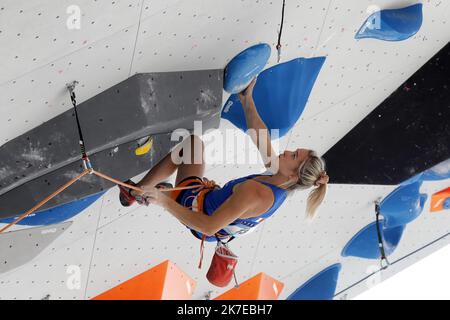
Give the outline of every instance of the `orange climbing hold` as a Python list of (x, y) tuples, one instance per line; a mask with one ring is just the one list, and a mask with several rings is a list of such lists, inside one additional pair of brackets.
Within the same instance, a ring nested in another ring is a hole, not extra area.
[(93, 298), (93, 300), (186, 300), (191, 298), (196, 285), (196, 282), (179, 269), (175, 264), (167, 260), (149, 270), (142, 273), (107, 291)]
[(450, 187), (448, 188), (440, 191), (433, 194), (431, 199), (430, 208), (430, 212), (435, 212), (443, 210), (448, 209), (450, 208)]
[(237, 288), (230, 289), (230, 290), (215, 298), (214, 300), (277, 300), (284, 286), (284, 284), (267, 275), (264, 273), (260, 273), (249, 279), (243, 283)]

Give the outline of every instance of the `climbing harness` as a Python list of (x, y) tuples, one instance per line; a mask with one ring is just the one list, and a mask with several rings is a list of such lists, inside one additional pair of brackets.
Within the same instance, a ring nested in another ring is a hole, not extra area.
[(277, 50), (277, 61), (279, 64), (281, 57), (281, 47), (282, 47), (281, 43), (281, 39), (283, 27), (284, 21), (285, 4), (285, 0), (283, 0), (282, 7), (282, 13), (280, 26), (280, 30), (278, 36), (278, 40), (276, 48)]
[[(194, 192), (196, 195), (189, 196), (188, 199), (193, 197), (192, 205), (186, 208), (199, 212), (204, 209), (204, 200), (207, 193), (217, 187), (217, 185), (214, 181), (204, 178), (202, 179), (195, 179), (194, 181), (199, 183), (189, 186), (193, 181), (193, 179), (189, 179), (182, 182), (177, 186), (177, 190), (173, 191), (170, 195), (173, 200), (176, 201), (180, 194), (182, 190), (187, 188), (196, 189)], [(198, 267), (200, 270), (202, 266), (203, 257), (204, 253), (204, 243), (206, 239), (206, 235), (202, 235), (201, 239), (200, 250), (200, 259)], [(218, 239), (219, 235), (215, 234), (216, 238)]]
[[(220, 287), (228, 285), (232, 278), (234, 278), (235, 286), (239, 287), (235, 271), (236, 265), (238, 261), (238, 257), (228, 248), (228, 243), (234, 239), (234, 236), (224, 236), (216, 232), (215, 236), (217, 244), (213, 258), (206, 276), (209, 282)], [(187, 208), (197, 212), (203, 210), (205, 197), (207, 193), (219, 186), (214, 181), (204, 178), (202, 179), (189, 179), (184, 181), (179, 184), (177, 190), (171, 193), (171, 198), (175, 201), (177, 200), (182, 190), (187, 186), (197, 190), (192, 191), (197, 195), (190, 195), (186, 200), (193, 197), (192, 205)], [(202, 234), (200, 246), (200, 256), (198, 268), (201, 269), (204, 255), (204, 244), (207, 236)], [(195, 181), (199, 184), (188, 186), (190, 184)], [(223, 242), (224, 238), (228, 241)]]
[(378, 244), (380, 252), (380, 264), (381, 270), (383, 270), (387, 269), (390, 265), (390, 264), (386, 256), (383, 239), (381, 231), (380, 222), (379, 215), (380, 217), (380, 206), (378, 201), (375, 202), (376, 222), (377, 236), (378, 240)]

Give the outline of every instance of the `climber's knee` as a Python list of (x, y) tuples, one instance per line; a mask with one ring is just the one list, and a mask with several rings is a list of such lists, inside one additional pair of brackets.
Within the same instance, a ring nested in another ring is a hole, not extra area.
[(202, 164), (203, 162), (204, 146), (204, 142), (199, 136), (195, 135), (191, 135), (184, 139), (174, 150), (172, 159), (174, 163), (178, 165), (185, 164)]
[(186, 148), (183, 148), (184, 152), (186, 152), (186, 156), (183, 156), (184, 163), (189, 164), (203, 164), (204, 144), (203, 140), (198, 136), (196, 135), (192, 135), (186, 139), (187, 143)]

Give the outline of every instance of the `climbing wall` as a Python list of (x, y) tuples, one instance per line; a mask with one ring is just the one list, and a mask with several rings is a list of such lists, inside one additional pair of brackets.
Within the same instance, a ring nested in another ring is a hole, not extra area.
[[(77, 101), (82, 103), (138, 73), (223, 69), (237, 53), (257, 43), (267, 43), (273, 48), (266, 70), (277, 65), (276, 43), (280, 26), (282, 1), (257, 1), (155, 0), (79, 1), (75, 7), (71, 1), (1, 1), (0, 9), (0, 146), (70, 109), (72, 104), (65, 88), (67, 82), (78, 80)], [(199, 243), (186, 228), (162, 209), (153, 205), (123, 208), (118, 201), (118, 188), (111, 188), (88, 207), (69, 219), (70, 223), (41, 227), (23, 224), (10, 229), (11, 234), (0, 234), (0, 263), (6, 257), (15, 263), (13, 268), (0, 268), (0, 299), (91, 299), (169, 259), (196, 283), (192, 299), (211, 299), (231, 289), (233, 284), (225, 288), (212, 287), (205, 278), (206, 270), (213, 253), (214, 244), (207, 244), (203, 269), (198, 271)], [(438, 0), (423, 0), (423, 24), (418, 32), (406, 40), (395, 42), (372, 39), (355, 39), (355, 35), (376, 5), (381, 9), (399, 8), (418, 3), (411, 0), (350, 1), (324, 0), (291, 1), (286, 2), (282, 40), (281, 63), (298, 58), (326, 57), (302, 114), (291, 130), (275, 143), (281, 151), (298, 147), (314, 149), (321, 155), (329, 150), (450, 41), (450, 2)], [(406, 226), (402, 239), (390, 257), (392, 266), (382, 272), (377, 260), (341, 256), (342, 249), (357, 232), (375, 220), (374, 201), (390, 194), (399, 185), (357, 184), (331, 184), (317, 218), (310, 223), (304, 219), (307, 192), (298, 192), (290, 197), (273, 217), (264, 222), (256, 231), (232, 243), (231, 248), (239, 257), (237, 277), (242, 282), (262, 272), (285, 284), (278, 298), (285, 299), (321, 271), (335, 264), (341, 265), (332, 295), (337, 299), (349, 299), (448, 243), (449, 239), (450, 213), (448, 209), (430, 213), (432, 194), (449, 187), (449, 178), (423, 182), (419, 192), (428, 196), (420, 216)], [(261, 164), (211, 162), (206, 169), (206, 176), (221, 184), (232, 178), (264, 171)], [(23, 240), (13, 256), (11, 252), (28, 231), (34, 238), (27, 245), (38, 247), (25, 250)], [(235, 128), (228, 120), (221, 120), (219, 131), (223, 133)], [(225, 152), (234, 158), (243, 153), (244, 145)], [(224, 91), (222, 106), (231, 96)], [(232, 135), (243, 136), (242, 132), (235, 130)], [(219, 147), (210, 142), (208, 150)], [(354, 159), (354, 168), (358, 170), (358, 159)], [(211, 139), (211, 133), (204, 136), (205, 140)], [(7, 173), (0, 167), (0, 176)], [(213, 158), (211, 150), (206, 156)]]

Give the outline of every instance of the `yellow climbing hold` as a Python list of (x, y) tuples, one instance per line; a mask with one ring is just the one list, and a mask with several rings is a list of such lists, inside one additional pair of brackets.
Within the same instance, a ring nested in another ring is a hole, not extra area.
[(147, 153), (151, 150), (153, 144), (153, 140), (150, 136), (146, 138), (140, 140), (144, 140), (142, 144), (140, 143), (138, 143), (139, 147), (135, 149), (135, 154), (138, 156), (143, 155)]

